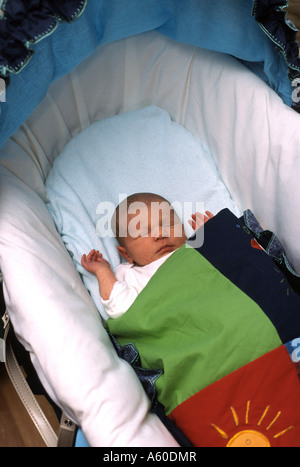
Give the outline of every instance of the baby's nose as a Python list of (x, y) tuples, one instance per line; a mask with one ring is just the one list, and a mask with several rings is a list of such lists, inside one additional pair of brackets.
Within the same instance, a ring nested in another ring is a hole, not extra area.
[(152, 235), (155, 239), (159, 239), (168, 237), (170, 236), (168, 227), (165, 227), (162, 226), (155, 228), (152, 233)]

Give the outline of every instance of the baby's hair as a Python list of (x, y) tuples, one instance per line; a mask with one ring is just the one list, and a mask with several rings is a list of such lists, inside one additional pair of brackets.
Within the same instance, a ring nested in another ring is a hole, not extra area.
[(122, 201), (117, 207), (112, 218), (112, 229), (120, 245), (124, 246), (124, 236), (120, 234), (120, 213), (121, 207), (124, 211), (128, 212), (129, 207), (134, 203), (138, 202), (143, 203), (148, 207), (152, 202), (157, 202), (162, 203), (162, 202), (170, 204), (168, 200), (161, 196), (153, 193), (146, 192), (144, 193), (136, 193), (129, 196)]

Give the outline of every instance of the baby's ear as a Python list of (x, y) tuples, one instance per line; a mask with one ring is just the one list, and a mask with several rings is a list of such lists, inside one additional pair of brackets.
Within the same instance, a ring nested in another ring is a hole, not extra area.
[(128, 253), (125, 247), (121, 246), (117, 246), (118, 251), (120, 255), (126, 259), (126, 261), (128, 261), (131, 265), (134, 262), (130, 255)]

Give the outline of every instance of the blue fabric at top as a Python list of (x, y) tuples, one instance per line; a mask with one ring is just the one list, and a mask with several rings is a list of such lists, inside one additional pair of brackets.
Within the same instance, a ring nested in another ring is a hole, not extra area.
[(74, 22), (70, 24), (64, 23), (59, 25), (55, 32), (33, 46), (34, 55), (26, 67), (18, 75), (10, 74), (11, 81), (6, 91), (6, 102), (1, 104), (0, 129), (0, 149), (5, 142), (29, 116), (46, 94), (51, 82), (70, 71), (85, 58), (94, 52), (98, 44), (102, 44), (154, 29), (162, 25), (170, 16), (170, 2), (162, 0), (89, 0), (84, 13)]
[[(164, 24), (159, 31), (171, 38), (184, 42), (232, 55), (243, 61), (248, 66), (275, 90), (282, 98), (287, 105), (291, 106), (292, 102), (291, 95), (291, 84), (288, 78), (287, 64), (284, 56), (276, 51), (274, 44), (265, 34), (252, 14), (253, 6), (253, 0), (189, 0), (184, 2), (185, 8), (182, 8), (182, 0), (173, 0), (174, 11), (172, 19)], [(266, 3), (272, 4), (275, 0), (262, 0)], [(288, 2), (277, 0), (277, 4), (283, 4)], [(270, 5), (270, 15), (273, 10)]]
[[(6, 140), (26, 119), (44, 97), (51, 82), (68, 72), (94, 51), (98, 44), (102, 44), (147, 31), (156, 30), (175, 40), (230, 54), (244, 61), (269, 84), (283, 99), (287, 105), (291, 105), (292, 88), (288, 76), (288, 68), (284, 55), (276, 52), (273, 42), (263, 31), (252, 14), (253, 0), (102, 0), (89, 0), (84, 13), (74, 22), (70, 24), (64, 23), (59, 25), (55, 32), (31, 47), (34, 52), (33, 57), (27, 66), (18, 74), (11, 74), (11, 81), (6, 93), (6, 102), (1, 104), (2, 113), (0, 119), (1, 130), (0, 137), (0, 149)], [(274, 0), (264, 0), (264, 3), (270, 2), (274, 3)], [(287, 2), (277, 0), (279, 5)]]

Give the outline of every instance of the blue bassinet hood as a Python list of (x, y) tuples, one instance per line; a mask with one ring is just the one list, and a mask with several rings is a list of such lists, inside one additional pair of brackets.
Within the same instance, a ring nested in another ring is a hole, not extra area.
[(51, 83), (71, 70), (94, 51), (99, 44), (103, 44), (148, 31), (154, 30), (175, 40), (232, 55), (242, 61), (265, 81), (281, 96), (286, 105), (292, 106), (293, 85), (300, 74), (299, 48), (296, 42), (296, 28), (286, 20), (285, 8), (288, 4), (288, 0), (102, 0), (62, 0), (55, 2), (48, 0), (1, 0), (0, 7), (0, 83), (7, 90), (2, 95), (0, 125), (0, 148), (5, 142), (27, 118), (44, 97)]

